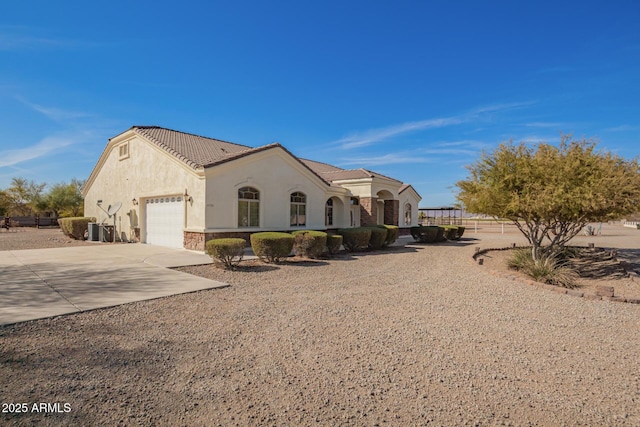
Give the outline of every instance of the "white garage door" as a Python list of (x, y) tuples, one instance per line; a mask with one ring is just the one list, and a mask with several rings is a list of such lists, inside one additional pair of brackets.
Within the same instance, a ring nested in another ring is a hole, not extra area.
[(171, 197), (163, 197), (146, 199), (146, 243), (148, 244), (178, 248), (183, 248), (184, 205), (182, 196), (175, 196)]

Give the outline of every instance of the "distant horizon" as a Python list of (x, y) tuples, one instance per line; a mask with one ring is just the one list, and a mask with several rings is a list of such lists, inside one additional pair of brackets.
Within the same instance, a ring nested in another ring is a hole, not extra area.
[(455, 183), (469, 176), (466, 167), (505, 141), (559, 144), (561, 133), (599, 140), (598, 148), (629, 159), (640, 155), (640, 32), (640, 2), (620, 1), (614, 7), (603, 2), (535, 2), (409, 2), (398, 4), (374, 4), (370, 2), (277, 3), (190, 2), (188, 7), (167, 7), (149, 2), (96, 4), (72, 1), (61, 3), (40, 1), (7, 3), (0, 18), (0, 147), (0, 188), (6, 188), (14, 176), (49, 184), (87, 179), (109, 139), (136, 125), (157, 126), (254, 147), (278, 142), (299, 157), (350, 169), (365, 168), (410, 184), (422, 197), (421, 207), (455, 205)]

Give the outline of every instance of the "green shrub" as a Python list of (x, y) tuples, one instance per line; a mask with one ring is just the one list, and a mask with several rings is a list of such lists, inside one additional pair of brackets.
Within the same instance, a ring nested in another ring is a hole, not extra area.
[(207, 241), (205, 246), (207, 254), (211, 256), (216, 266), (228, 269), (232, 269), (241, 262), (244, 254), (244, 249), (246, 245), (246, 241), (241, 238), (222, 238)]
[(271, 263), (275, 262), (276, 263), (290, 254), (293, 248), (295, 238), (292, 234), (277, 232), (260, 232), (251, 235), (251, 244), (254, 254), (259, 257), (262, 261)]
[(79, 240), (85, 240), (85, 234), (88, 230), (88, 223), (97, 221), (95, 217), (69, 217), (67, 218), (62, 218), (58, 219), (58, 223), (61, 227), (61, 231), (67, 236), (74, 239)]
[(442, 226), (443, 230), (444, 228), (444, 235), (447, 240), (459, 240), (462, 236), (464, 234), (465, 228), (464, 226), (448, 225)]
[(414, 240), (423, 243), (434, 243), (439, 242), (444, 240), (444, 228), (437, 226), (422, 226), (418, 227), (411, 227), (411, 233)]
[(328, 234), (327, 237), (327, 249), (330, 255), (334, 255), (338, 254), (343, 243), (343, 236), (338, 234)]
[(371, 236), (371, 228), (363, 227), (359, 227), (357, 228), (339, 229), (338, 233), (343, 236), (343, 245), (346, 250), (350, 252), (353, 252), (364, 249), (368, 247)]
[(413, 226), (411, 227), (410, 228), (410, 233), (413, 239), (417, 242), (421, 241), (422, 226)]
[(447, 225), (445, 226), (440, 226), (443, 230), (444, 238), (447, 240), (457, 240), (458, 238), (458, 226)]
[(301, 256), (309, 258), (318, 258), (324, 251), (327, 244), (327, 233), (319, 231), (307, 230), (298, 230), (291, 233), (295, 237), (293, 249), (296, 256)]
[(508, 268), (516, 270), (524, 270), (532, 261), (532, 254), (530, 248), (522, 248), (513, 250), (510, 256), (507, 261)]
[(387, 235), (383, 246), (385, 247), (390, 245), (396, 242), (398, 238), (399, 234), (399, 228), (398, 226), (388, 225), (378, 225), (377, 227), (383, 228), (387, 230)]
[(387, 237), (388, 232), (385, 228), (381, 228), (377, 226), (372, 227), (368, 227), (371, 232), (370, 238), (368, 243), (368, 247), (373, 250), (381, 249), (384, 245)]
[(508, 261), (509, 268), (515, 269), (528, 275), (537, 281), (567, 288), (574, 288), (579, 275), (576, 271), (556, 257), (548, 256), (542, 256), (539, 260), (534, 260), (530, 248), (516, 249)]

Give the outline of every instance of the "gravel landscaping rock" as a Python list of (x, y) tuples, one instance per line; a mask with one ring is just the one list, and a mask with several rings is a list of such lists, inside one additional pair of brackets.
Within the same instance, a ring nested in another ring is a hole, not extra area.
[(0, 251), (12, 250), (35, 249), (65, 247), (91, 245), (98, 243), (76, 240), (72, 239), (64, 235), (59, 228), (46, 228), (40, 229), (23, 227), (13, 228), (9, 231), (0, 228)]
[(504, 237), (471, 234), (461, 242), (433, 245), (412, 244), (386, 251), (348, 255), (333, 260), (289, 261), (279, 266), (248, 262), (238, 271), (223, 271), (211, 266), (186, 267), (181, 270), (229, 283), (229, 288), (182, 295), (0, 328), (1, 403), (68, 402), (69, 413), (0, 414), (1, 423), (11, 425), (373, 425), (505, 425), (528, 426), (569, 425), (640, 425), (640, 305), (583, 299), (548, 291), (494, 275), (469, 261), (477, 246), (498, 245)]

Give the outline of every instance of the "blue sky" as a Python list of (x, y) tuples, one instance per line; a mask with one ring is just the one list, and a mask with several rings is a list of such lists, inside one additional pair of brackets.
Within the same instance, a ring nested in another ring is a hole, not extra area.
[(109, 138), (135, 125), (155, 125), (253, 146), (279, 141), (296, 155), (349, 168), (367, 168), (411, 183), (423, 197), (422, 207), (444, 206), (454, 202), (454, 183), (467, 176), (466, 166), (505, 140), (558, 143), (561, 133), (600, 140), (599, 147), (631, 159), (640, 153), (640, 3), (636, 1), (536, 1), (344, 1), (302, 2), (298, 1), (64, 2), (27, 1), (4, 2), (0, 16), (0, 188), (6, 188), (14, 176), (50, 183), (87, 178)]

